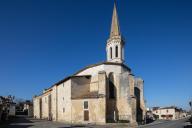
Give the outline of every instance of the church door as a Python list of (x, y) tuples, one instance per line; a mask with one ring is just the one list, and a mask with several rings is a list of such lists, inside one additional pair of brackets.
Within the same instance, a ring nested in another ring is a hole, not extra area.
[(84, 110), (84, 121), (89, 121), (89, 111), (88, 110)]

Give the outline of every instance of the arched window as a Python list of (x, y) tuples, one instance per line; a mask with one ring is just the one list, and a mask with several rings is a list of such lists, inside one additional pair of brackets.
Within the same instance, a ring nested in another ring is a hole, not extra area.
[(110, 57), (112, 60), (112, 47), (110, 47)]
[(116, 51), (116, 55), (115, 53), (116, 57), (118, 57), (118, 46), (115, 47)]

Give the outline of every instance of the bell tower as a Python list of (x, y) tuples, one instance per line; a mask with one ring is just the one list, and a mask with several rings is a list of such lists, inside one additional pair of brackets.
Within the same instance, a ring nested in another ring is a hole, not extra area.
[(123, 63), (124, 61), (124, 44), (125, 44), (123, 39), (121, 35), (119, 23), (118, 16), (117, 12), (116, 3), (114, 3), (114, 7), (113, 12), (111, 28), (109, 40), (108, 38), (106, 47), (107, 57), (107, 62)]

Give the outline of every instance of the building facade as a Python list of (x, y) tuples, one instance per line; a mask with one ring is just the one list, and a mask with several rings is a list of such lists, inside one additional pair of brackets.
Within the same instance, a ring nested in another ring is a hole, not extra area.
[(24, 101), (23, 108), (23, 112), (25, 112), (25, 114), (29, 117), (33, 117), (33, 103), (30, 101), (26, 101), (25, 103)]
[(10, 103), (9, 110), (9, 116), (16, 116), (16, 105), (17, 104), (13, 103), (11, 105)]
[(107, 42), (106, 47), (107, 61), (100, 63), (91, 65), (84, 68), (73, 75), (65, 78), (62, 80), (56, 83), (48, 89), (44, 90), (42, 94), (33, 98), (34, 114), (35, 118), (52, 120), (70, 123), (94, 123), (103, 124), (109, 122), (129, 122), (133, 124), (143, 121), (145, 112), (145, 105), (144, 100), (143, 87), (144, 81), (140, 78), (136, 78), (133, 74), (131, 70), (128, 66), (124, 64), (124, 50), (125, 42), (121, 35), (120, 30), (116, 6), (115, 4), (114, 6), (111, 29), (110, 36)]
[(163, 107), (161, 108), (157, 107), (152, 110), (152, 112), (156, 117), (157, 119), (164, 120), (174, 120), (184, 118), (186, 117), (185, 112), (186, 111), (182, 111), (184, 110), (178, 108), (174, 106), (170, 106), (172, 107)]
[(15, 116), (16, 112), (15, 114), (15, 109), (16, 103), (13, 102), (14, 97), (13, 97), (9, 95), (10, 96), (0, 96), (0, 121), (4, 120), (2, 121), (8, 120), (10, 116)]

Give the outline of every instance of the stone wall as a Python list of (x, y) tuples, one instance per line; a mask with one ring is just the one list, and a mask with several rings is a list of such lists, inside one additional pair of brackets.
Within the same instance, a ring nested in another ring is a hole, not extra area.
[(119, 74), (117, 81), (117, 85), (118, 89), (117, 87), (118, 95), (117, 103), (119, 118), (118, 116), (119, 120), (125, 120), (130, 121), (132, 120), (132, 116), (131, 101), (130, 96), (131, 98), (131, 93), (132, 89), (131, 91), (132, 83), (130, 82), (129, 84), (129, 74), (128, 72), (124, 72), (126, 73)]
[(72, 98), (74, 98), (79, 97), (86, 94), (90, 92), (90, 89), (91, 77), (85, 77), (81, 76), (83, 77), (77, 77), (71, 78), (71, 94)]
[(67, 80), (69, 81), (66, 81), (63, 83), (57, 86), (57, 121), (67, 122), (71, 122), (71, 106), (72, 108), (71, 103), (71, 80)]
[[(122, 120), (130, 121), (131, 123), (135, 123), (136, 119), (137, 110), (136, 109), (136, 100), (134, 91), (135, 85), (135, 79), (133, 75), (132, 75), (121, 66), (117, 65), (101, 65), (86, 70), (74, 76), (60, 84), (54, 86), (50, 89), (44, 91), (43, 95), (33, 98), (34, 108), (34, 115), (36, 118), (51, 119), (54, 121), (58, 121), (70, 123), (106, 123), (107, 113), (112, 114), (115, 121)], [(109, 99), (109, 74), (113, 74), (113, 83), (115, 87), (115, 98), (112, 100)], [(84, 121), (84, 110), (85, 112), (84, 103), (86, 101), (88, 101), (88, 105), (89, 117), (89, 121)], [(140, 83), (138, 87), (141, 89), (141, 94), (143, 97), (143, 83)], [(140, 102), (144, 105), (144, 100)], [(83, 75), (92, 75), (90, 76), (81, 76)], [(40, 107), (42, 107), (42, 111), (41, 113)], [(39, 102), (42, 101), (42, 103)]]
[[(82, 99), (72, 100), (72, 123), (98, 123), (100, 124), (105, 123), (105, 103), (103, 98), (99, 98), (97, 99)], [(84, 121), (84, 110), (90, 111), (89, 112), (89, 121)], [(88, 109), (84, 109), (84, 101), (87, 101), (88, 103)]]
[(34, 97), (33, 100), (33, 114), (34, 118), (36, 118), (40, 119), (40, 104), (39, 97)]
[[(92, 86), (93, 86), (91, 90), (95, 92), (96, 91), (98, 92), (98, 96), (100, 97), (95, 98), (91, 98), (85, 99), (87, 98), (73, 99), (72, 102), (72, 123), (91, 123), (97, 123), (101, 124), (106, 122), (106, 76), (105, 72), (100, 72), (99, 74), (93, 77), (92, 77), (91, 81), (93, 82), (89, 85)], [(84, 121), (84, 111), (88, 111), (89, 113), (89, 121)], [(84, 108), (84, 102), (88, 102), (88, 108)]]
[(42, 96), (42, 119), (48, 119), (49, 117), (49, 105), (48, 107), (49, 102), (48, 97), (50, 94), (50, 92), (45, 94)]
[(130, 74), (128, 77), (129, 78), (129, 82), (130, 92), (129, 90), (130, 95), (129, 93), (130, 97), (129, 98), (131, 102), (130, 104), (131, 108), (131, 116), (132, 114), (131, 122), (132, 124), (136, 124), (136, 116), (137, 112), (136, 107), (136, 103), (135, 90), (134, 89), (135, 85), (133, 84), (135, 84), (135, 80), (133, 75)]
[(114, 72), (112, 73), (119, 74), (124, 72), (128, 72), (129, 71), (120, 65), (109, 65), (101, 64), (103, 65), (94, 66), (96, 67), (86, 68), (88, 69), (81, 71), (83, 72), (79, 72), (79, 73), (75, 75), (79, 76), (84, 75), (89, 75), (93, 76), (97, 75), (100, 71), (105, 71), (107, 76), (110, 74), (108, 73)]
[(51, 102), (52, 102), (51, 106), (52, 104), (51, 109), (51, 116), (53, 117), (51, 117), (53, 121), (57, 121), (57, 114), (58, 116), (57, 109), (57, 99), (58, 101), (57, 94), (57, 86), (55, 86), (52, 88), (51, 97)]
[(140, 100), (139, 98), (140, 102), (139, 100), (140, 104), (140, 108), (142, 109), (142, 117), (143, 115), (142, 120), (144, 120), (145, 115), (146, 111), (145, 104), (144, 94), (144, 90), (143, 86), (144, 82), (141, 78), (135, 78), (135, 87), (139, 89), (140, 93)]

